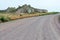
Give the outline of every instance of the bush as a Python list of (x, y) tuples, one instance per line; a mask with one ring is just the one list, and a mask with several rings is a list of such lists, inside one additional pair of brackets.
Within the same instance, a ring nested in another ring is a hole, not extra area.
[(22, 16), (22, 14), (19, 15)]
[(0, 19), (2, 22), (6, 22), (10, 20), (8, 19), (10, 18), (2, 16)]
[[(0, 24), (2, 22), (0, 19)], [(1, 20), (1, 16), (0, 18)]]

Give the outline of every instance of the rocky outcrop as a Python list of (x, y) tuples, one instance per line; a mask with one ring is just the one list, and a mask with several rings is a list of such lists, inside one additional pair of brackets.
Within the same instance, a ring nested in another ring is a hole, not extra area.
[(14, 13), (18, 14), (25, 13), (36, 13), (34, 12), (45, 13), (49, 11), (45, 9), (39, 9), (29, 6), (31, 5), (26, 5), (26, 4), (22, 6), (20, 6), (17, 8), (13, 7), (9, 7), (5, 10), (0, 10), (0, 12)]
[(17, 9), (16, 12), (16, 13), (20, 14), (21, 13), (34, 13), (35, 12), (44, 13), (48, 12), (48, 10), (42, 9), (40, 9), (34, 8), (29, 5), (23, 5), (23, 6)]
[(35, 9), (35, 12), (44, 13), (49, 12), (47, 10), (43, 9)]

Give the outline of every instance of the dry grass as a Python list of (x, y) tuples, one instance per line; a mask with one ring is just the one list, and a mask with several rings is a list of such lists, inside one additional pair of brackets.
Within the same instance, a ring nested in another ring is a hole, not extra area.
[(9, 17), (9, 20), (14, 20), (18, 19), (31, 17), (44, 15), (49, 14), (47, 13), (41, 13), (29, 14), (20, 14), (22, 15), (18, 14), (12, 14), (10, 13), (6, 14), (8, 13), (4, 14), (0, 13), (0, 18), (3, 17), (8, 19)]
[(29, 14), (22, 14), (22, 16), (21, 16), (18, 14), (4, 14), (0, 13), (0, 17), (5, 16), (3, 17), (8, 17), (12, 20), (23, 18), (31, 17), (36, 16), (38, 16), (44, 14), (46, 13), (41, 13)]

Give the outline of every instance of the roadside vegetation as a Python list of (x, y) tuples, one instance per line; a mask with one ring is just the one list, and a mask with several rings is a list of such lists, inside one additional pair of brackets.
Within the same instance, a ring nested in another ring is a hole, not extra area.
[(57, 14), (59, 12), (51, 12), (47, 13), (37, 13), (27, 14), (29, 13), (23, 14), (17, 14), (5, 13), (0, 13), (0, 23), (3, 22), (7, 22), (13, 20), (26, 18), (31, 17), (42, 16), (46, 15)]

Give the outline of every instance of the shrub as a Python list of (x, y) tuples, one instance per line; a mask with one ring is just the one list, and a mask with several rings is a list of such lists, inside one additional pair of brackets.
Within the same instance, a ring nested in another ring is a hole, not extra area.
[(10, 18), (2, 16), (0, 19), (2, 22), (6, 22), (10, 20), (8, 19)]
[(19, 15), (22, 16), (22, 14)]
[[(0, 24), (2, 22), (0, 19)], [(0, 18), (1, 20), (1, 16)]]

